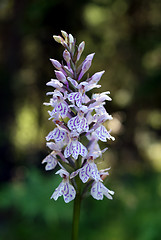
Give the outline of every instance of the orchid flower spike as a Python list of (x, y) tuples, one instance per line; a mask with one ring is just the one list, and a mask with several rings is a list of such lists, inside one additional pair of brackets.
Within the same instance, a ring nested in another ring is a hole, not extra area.
[[(51, 151), (47, 157), (41, 162), (45, 164), (45, 170), (53, 170), (59, 167), (60, 169), (55, 173), (60, 175), (62, 181), (52, 194), (51, 199), (57, 200), (61, 196), (63, 196), (65, 202), (67, 203), (73, 200), (78, 194), (82, 197), (85, 190), (86, 189), (94, 199), (102, 200), (105, 195), (108, 199), (112, 199), (114, 192), (105, 187), (104, 180), (109, 174), (108, 172), (109, 168), (100, 170), (97, 159), (102, 157), (103, 153), (108, 149), (108, 140), (116, 140), (111, 134), (111, 130), (105, 128), (104, 123), (106, 121), (112, 120), (112, 116), (106, 112), (105, 105), (106, 101), (111, 101), (110, 92), (108, 91), (101, 93), (96, 92), (92, 94), (88, 95), (88, 92), (95, 89), (97, 90), (102, 86), (98, 83), (105, 71), (96, 72), (90, 76), (88, 72), (91, 66), (95, 53), (89, 54), (82, 63), (78, 65), (86, 43), (83, 41), (77, 45), (76, 40), (71, 33), (69, 34), (62, 30), (61, 32), (62, 36), (53, 35), (53, 37), (56, 42), (61, 44), (64, 48), (62, 61), (60, 61), (50, 58), (50, 60), (55, 69), (55, 79), (51, 79), (46, 85), (52, 88), (52, 90), (46, 94), (51, 97), (50, 98), (49, 102), (43, 104), (50, 107), (49, 114), (49, 120), (52, 121), (53, 129), (46, 135), (46, 145)], [(100, 149), (100, 142), (104, 142), (106, 145), (104, 149)], [(79, 187), (81, 183), (82, 185), (81, 190)]]

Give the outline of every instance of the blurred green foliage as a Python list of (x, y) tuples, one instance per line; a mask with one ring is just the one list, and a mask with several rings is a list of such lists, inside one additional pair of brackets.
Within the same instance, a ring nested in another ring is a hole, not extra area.
[(66, 205), (61, 198), (55, 202), (49, 199), (52, 193), (60, 182), (60, 178), (52, 172), (45, 173), (44, 168), (41, 164), (42, 159), (47, 155), (44, 138), (53, 126), (48, 120), (47, 109), (41, 105), (44, 101), (48, 101), (45, 95), (47, 91), (46, 82), (54, 77), (53, 67), (49, 61), (49, 57), (61, 61), (62, 47), (52, 40), (52, 34), (60, 34), (60, 30), (64, 30), (74, 35), (79, 43), (85, 39), (86, 45), (82, 60), (88, 53), (96, 52), (89, 74), (106, 69), (101, 81), (102, 87), (100, 91), (110, 90), (113, 101), (107, 104), (107, 111), (113, 115), (114, 119), (105, 127), (112, 128), (112, 132), (116, 139), (114, 143), (108, 142), (109, 149), (103, 156), (101, 166), (111, 166), (110, 176), (106, 186), (115, 191), (114, 200), (96, 201), (89, 196), (82, 204), (80, 228), (80, 239), (135, 240), (161, 240), (161, 232), (161, 113), (161, 2), (157, 0), (134, 0), (130, 1), (124, 0), (80, 0), (76, 1), (50, 0), (46, 1), (40, 0), (0, 0), (0, 57), (1, 105), (0, 130), (1, 163), (0, 174), (1, 179), (0, 190), (0, 239), (5, 240), (70, 239), (72, 215), (72, 203)]

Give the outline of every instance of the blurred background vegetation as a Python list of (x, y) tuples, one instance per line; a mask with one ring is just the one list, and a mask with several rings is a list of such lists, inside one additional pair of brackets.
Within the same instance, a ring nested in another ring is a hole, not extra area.
[(52, 34), (59, 35), (61, 29), (71, 33), (77, 38), (77, 43), (85, 40), (86, 46), (82, 60), (88, 53), (96, 52), (90, 72), (90, 76), (97, 71), (106, 70), (101, 80), (102, 87), (100, 91), (110, 90), (113, 101), (106, 104), (107, 110), (115, 118), (106, 126), (113, 129), (112, 133), (116, 138), (115, 143), (107, 142), (109, 149), (104, 155), (101, 163), (107, 166), (111, 166), (110, 174), (106, 186), (115, 191), (114, 200), (96, 201), (89, 196), (82, 205), (80, 228), (80, 239), (88, 240), (92, 239), (107, 240), (161, 240), (161, 98), (161, 2), (157, 0), (76, 0), (63, 1), (59, 0), (0, 0), (0, 87), (1, 91), (0, 136), (1, 159), (0, 176), (0, 240), (37, 240), (70, 239), (72, 215), (72, 203), (66, 205), (61, 198), (55, 202), (49, 199), (61, 179), (52, 172), (46, 172), (41, 164), (42, 159), (49, 153), (45, 145), (45, 137), (52, 128), (52, 124), (48, 120), (47, 108), (42, 105), (47, 99), (45, 94), (49, 89), (46, 85), (47, 81), (54, 77), (54, 69), (49, 60), (50, 57), (61, 61), (63, 48), (53, 41)]

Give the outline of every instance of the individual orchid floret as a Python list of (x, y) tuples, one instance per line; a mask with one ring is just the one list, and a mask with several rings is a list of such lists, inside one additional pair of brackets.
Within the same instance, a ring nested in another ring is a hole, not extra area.
[(64, 92), (64, 98), (63, 96), (60, 92), (55, 90), (52, 94), (53, 96), (53, 98), (51, 99), (49, 104), (44, 104), (46, 105), (50, 105), (55, 108), (51, 111), (48, 111), (48, 112), (50, 116), (50, 118), (48, 119), (55, 118), (56, 118), (60, 116), (60, 117), (65, 118), (67, 116), (68, 110), (68, 105), (65, 100), (66, 97)]
[(114, 195), (114, 191), (112, 191), (105, 187), (103, 183), (99, 181), (94, 181), (94, 183), (92, 185), (91, 189), (91, 193), (92, 197), (96, 199), (97, 200), (103, 200), (103, 196), (105, 195), (108, 199), (113, 199), (111, 195)]
[(63, 179), (61, 183), (59, 185), (54, 192), (51, 197), (51, 199), (57, 200), (60, 196), (63, 196), (65, 202), (67, 203), (71, 201), (75, 198), (76, 192), (74, 188), (70, 182), (69, 181), (69, 176), (70, 176), (68, 172), (64, 169), (60, 169), (60, 170), (55, 173), (58, 174), (63, 178)]
[(75, 130), (79, 133), (84, 132), (88, 132), (89, 128), (87, 121), (87, 120), (84, 116), (85, 112), (87, 112), (87, 108), (86, 106), (82, 106), (78, 112), (78, 115), (72, 118), (68, 121), (67, 125), (70, 130)]
[(66, 159), (67, 158), (72, 155), (72, 156), (76, 161), (78, 157), (80, 154), (82, 157), (86, 157), (87, 153), (88, 152), (86, 148), (83, 144), (78, 141), (78, 136), (79, 136), (77, 132), (76, 131), (72, 131), (74, 132), (71, 132), (70, 136), (70, 140), (67, 146), (64, 151), (64, 155)]
[(53, 151), (53, 152), (48, 155), (48, 156), (43, 159), (42, 164), (47, 163), (45, 167), (45, 169), (46, 171), (51, 170), (55, 168), (58, 162), (55, 151)]
[(62, 153), (61, 152), (61, 146), (60, 144), (56, 144), (52, 142), (48, 142), (46, 145), (53, 151), (46, 157), (45, 158), (42, 162), (42, 164), (47, 163), (45, 167), (45, 170), (51, 170), (55, 168), (58, 162), (58, 160), (57, 156), (59, 156), (62, 161), (67, 162)]
[(116, 139), (114, 137), (110, 135), (110, 132), (106, 130), (106, 128), (102, 125), (95, 130), (96, 135), (98, 138), (100, 140), (104, 142), (108, 141), (107, 140), (107, 139), (110, 140), (110, 139), (114, 141)]
[(80, 107), (82, 106), (83, 98), (81, 93), (79, 92), (73, 92), (68, 95), (68, 99), (71, 103), (72, 101), (72, 104), (75, 104), (75, 102), (77, 106)]
[(79, 176), (83, 183), (85, 183), (90, 179), (92, 179), (96, 181), (102, 181), (102, 179), (100, 177), (99, 170), (98, 172), (97, 166), (94, 162), (94, 161), (93, 157), (89, 157), (87, 160), (87, 161), (84, 166), (71, 174), (71, 178), (75, 177), (79, 172)]
[(64, 140), (66, 136), (66, 131), (63, 129), (59, 129), (58, 127), (53, 130), (54, 131), (49, 132), (49, 133), (46, 138), (47, 141), (54, 140), (56, 141), (54, 142), (59, 142)]

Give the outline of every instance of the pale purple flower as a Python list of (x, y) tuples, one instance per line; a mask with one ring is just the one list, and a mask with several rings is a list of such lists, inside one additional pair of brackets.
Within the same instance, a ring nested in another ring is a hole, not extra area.
[(86, 157), (87, 153), (88, 152), (86, 148), (83, 144), (78, 141), (78, 132), (77, 134), (74, 130), (72, 133), (71, 131), (70, 138), (69, 142), (64, 151), (64, 155), (66, 159), (67, 158), (72, 155), (72, 156), (76, 161), (77, 159), (80, 154), (82, 157)]
[(108, 140), (112, 139), (114, 142), (115, 138), (114, 137), (110, 135), (110, 132), (106, 130), (106, 128), (102, 125), (98, 127), (95, 131), (95, 133), (99, 140), (103, 141), (104, 142), (108, 141), (107, 140), (108, 138)]
[(101, 180), (100, 175), (96, 164), (94, 163), (93, 158), (94, 157), (90, 157), (87, 161), (84, 166), (71, 174), (71, 178), (75, 177), (79, 172), (79, 176), (83, 183), (85, 183), (90, 179), (92, 179), (96, 181), (102, 181), (102, 178)]
[(69, 174), (66, 170), (62, 169), (61, 169), (55, 173), (58, 174), (63, 178), (63, 179), (61, 183), (59, 185), (55, 190), (51, 197), (51, 199), (57, 200), (60, 196), (63, 196), (65, 202), (67, 203), (71, 201), (75, 198), (76, 192), (73, 186), (72, 185), (71, 183), (70, 185), (69, 178)]
[(91, 193), (92, 197), (96, 199), (97, 200), (103, 200), (103, 196), (105, 195), (108, 199), (113, 199), (111, 195), (115, 194), (114, 193), (114, 192), (105, 187), (103, 183), (99, 181), (94, 181), (93, 185), (92, 183)]
[(66, 131), (63, 129), (61, 129), (57, 127), (57, 129), (56, 127), (53, 131), (49, 132), (49, 133), (46, 138), (47, 141), (49, 141), (53, 139), (54, 140), (56, 141), (54, 142), (59, 142), (64, 140), (66, 136)]
[(46, 157), (45, 158), (44, 160), (43, 158), (42, 164), (47, 163), (45, 167), (46, 172), (47, 170), (51, 170), (55, 168), (58, 162), (58, 160), (57, 160), (55, 152), (54, 151), (51, 153)]
[(63, 196), (66, 203), (74, 199), (79, 190), (77, 183), (77, 178), (79, 177), (85, 186), (82, 190), (82, 194), (87, 187), (92, 183), (91, 194), (95, 199), (102, 200), (104, 195), (111, 200), (114, 192), (106, 188), (103, 184), (104, 176), (108, 175), (108, 169), (98, 170), (96, 159), (102, 157), (102, 155), (108, 148), (106, 147), (102, 150), (99, 145), (99, 140), (106, 142), (111, 139), (114, 140), (114, 137), (110, 135), (110, 131), (107, 131), (104, 125), (104, 122), (113, 118), (106, 110), (105, 107), (106, 101), (111, 101), (110, 92), (109, 91), (101, 93), (93, 93), (91, 99), (88, 95), (88, 92), (93, 89), (97, 89), (102, 86), (98, 83), (105, 71), (96, 72), (91, 77), (88, 73), (85, 80), (85, 75), (91, 66), (93, 58), (95, 53), (89, 54), (81, 64), (77, 64), (84, 49), (85, 43), (83, 40), (78, 46), (72, 34), (68, 34), (64, 31), (61, 31), (62, 36), (53, 36), (55, 41), (63, 45), (65, 49), (63, 52), (63, 61), (60, 62), (54, 59), (50, 59), (51, 62), (56, 69), (55, 71), (56, 79), (51, 79), (46, 85), (53, 87), (54, 91), (48, 92), (47, 95), (51, 97), (49, 103), (43, 103), (51, 108), (48, 112), (50, 116), (49, 118), (54, 124), (53, 128), (46, 137), (46, 145), (53, 151), (44, 159), (42, 163), (46, 163), (45, 170), (53, 170), (58, 164), (61, 169), (57, 172), (63, 179), (50, 198), (56, 200), (61, 196)]
[(89, 54), (84, 61), (82, 67), (81, 71), (79, 75), (78, 80), (78, 82), (89, 69), (91, 65), (92, 61), (93, 58), (95, 53), (91, 53), (93, 54)]

